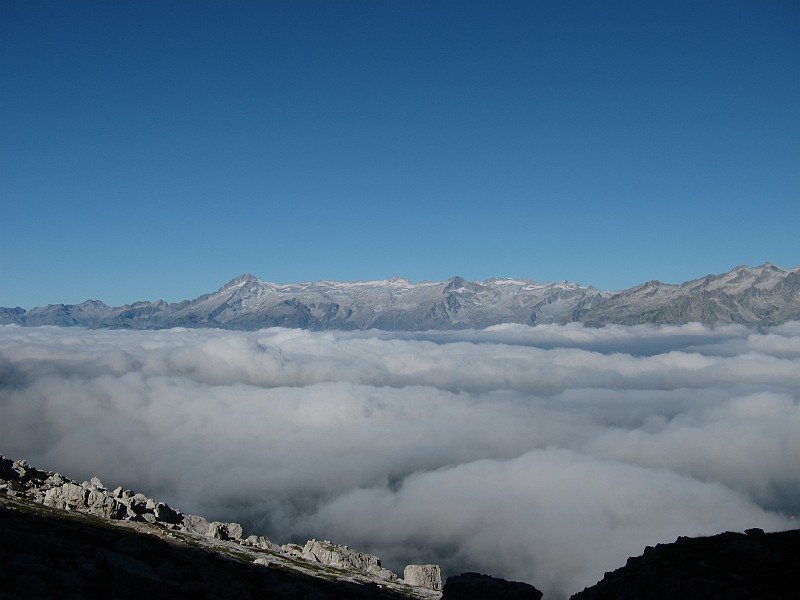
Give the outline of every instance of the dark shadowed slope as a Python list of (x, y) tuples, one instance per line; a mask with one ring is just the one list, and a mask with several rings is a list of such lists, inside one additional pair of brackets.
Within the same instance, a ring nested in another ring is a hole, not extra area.
[(765, 600), (794, 599), (800, 597), (800, 530), (766, 533), (759, 529), (753, 529), (744, 534), (728, 532), (709, 537), (695, 538), (679, 538), (676, 542), (646, 548), (642, 556), (629, 559), (624, 567), (609, 573), (597, 584), (573, 596), (571, 600), (638, 600), (644, 598), (652, 600), (686, 600), (719, 599)]
[(18, 503), (5, 499), (0, 506), (0, 598), (226, 598), (243, 600), (251, 598), (300, 599), (305, 598), (366, 600), (371, 599), (400, 600), (408, 597), (382, 588), (375, 584), (332, 581), (277, 567), (267, 567), (246, 561), (235, 554), (211, 550), (186, 539), (153, 530), (145, 533), (130, 525), (125, 527), (83, 514)]

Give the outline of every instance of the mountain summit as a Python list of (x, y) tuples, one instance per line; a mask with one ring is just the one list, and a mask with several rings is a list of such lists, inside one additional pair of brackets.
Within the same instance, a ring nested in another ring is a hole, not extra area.
[(479, 328), (505, 323), (536, 324), (580, 322), (594, 327), (609, 324), (682, 324), (695, 321), (710, 325), (725, 323), (772, 325), (800, 319), (800, 268), (786, 269), (767, 263), (754, 268), (741, 265), (724, 274), (706, 276), (677, 285), (650, 281), (620, 292), (604, 291), (570, 282), (540, 283), (529, 280), (497, 279), (474, 283), (457, 276), (445, 282), (423, 282), (415, 284), (401, 278), (368, 282), (321, 281), (316, 283), (278, 284), (267, 282), (247, 273), (234, 278), (215, 292), (178, 303), (142, 302), (111, 308), (96, 300), (74, 305), (50, 305), (29, 310), (0, 308), (0, 324), (79, 326), (98, 328), (158, 329), (176, 327), (208, 327), (249, 331), (274, 326), (320, 330), (331, 329), (435, 330)]

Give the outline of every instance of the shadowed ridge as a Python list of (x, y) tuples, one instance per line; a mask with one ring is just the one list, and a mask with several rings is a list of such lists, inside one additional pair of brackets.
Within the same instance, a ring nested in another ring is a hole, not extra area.
[(409, 597), (371, 583), (362, 584), (318, 578), (278, 567), (247, 562), (233, 552), (213, 551), (165, 532), (146, 534), (127, 527), (122, 527), (82, 514), (66, 512), (41, 506), (27, 507), (3, 499), (0, 506), (0, 597), (19, 598), (196, 598), (200, 597), (245, 600), (252, 598), (291, 600), (304, 598), (368, 600), (405, 600)]
[(570, 600), (638, 600), (645, 598), (652, 600), (695, 600), (717, 598), (788, 600), (797, 598), (800, 587), (800, 529), (766, 534), (761, 529), (751, 529), (744, 533), (726, 532), (715, 536), (695, 538), (680, 537), (673, 543), (647, 547), (641, 556), (629, 558), (625, 566), (606, 574), (600, 582), (572, 596)]

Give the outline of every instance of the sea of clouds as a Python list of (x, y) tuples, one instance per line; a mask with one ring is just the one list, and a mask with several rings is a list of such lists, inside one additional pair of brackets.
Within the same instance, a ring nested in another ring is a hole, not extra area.
[(190, 513), (243, 523), (248, 533), (264, 534), (279, 543), (325, 538), (376, 554), (395, 572), (408, 563), (440, 562), (446, 577), (468, 569), (535, 584), (551, 598), (561, 598), (589, 586), (649, 545), (691, 536), (757, 527), (773, 531), (797, 527), (800, 503), (800, 322), (759, 330), (734, 325), (711, 329), (696, 325), (667, 327), (497, 326), (481, 331), (407, 333), (367, 332), (314, 332), (282, 329), (242, 332), (195, 330), (138, 331), (0, 327), (0, 453), (82, 480), (97, 474), (108, 487), (122, 484)]

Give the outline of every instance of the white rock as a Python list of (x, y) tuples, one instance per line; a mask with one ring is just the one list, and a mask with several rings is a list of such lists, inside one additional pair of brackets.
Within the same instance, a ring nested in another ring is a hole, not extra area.
[(382, 567), (379, 557), (351, 549), (346, 546), (335, 544), (329, 541), (309, 540), (302, 551), (302, 557), (307, 560), (317, 562), (325, 565), (347, 570), (355, 570), (370, 574), (381, 579), (393, 580), (398, 577), (391, 571)]
[(195, 515), (184, 515), (181, 524), (184, 530), (188, 532), (206, 536), (208, 535), (209, 527), (208, 521), (202, 517)]
[(62, 509), (82, 511), (109, 519), (120, 519), (126, 514), (126, 507), (106, 491), (92, 488), (88, 489), (73, 483), (66, 483), (61, 486), (48, 489), (45, 493), (43, 501), (44, 505)]
[(86, 505), (86, 498), (88, 491), (82, 486), (71, 483), (65, 483), (63, 486), (52, 488), (46, 491), (43, 505), (61, 509), (75, 509), (79, 507), (84, 508)]
[(242, 541), (242, 544), (248, 546), (274, 551), (281, 551), (281, 547), (278, 545), (272, 542), (267, 538), (263, 536), (250, 535)]
[(418, 587), (422, 587), (434, 590), (441, 590), (442, 586), (441, 571), (439, 565), (431, 564), (423, 565), (409, 565), (404, 568), (404, 582), (409, 585)]
[(230, 523), (212, 522), (209, 526), (206, 536), (222, 540), (240, 540), (242, 536), (243, 532), (241, 525), (237, 523)]
[(299, 557), (303, 557), (303, 547), (297, 544), (291, 543), (281, 545), (280, 550), (284, 553), (290, 555)]

